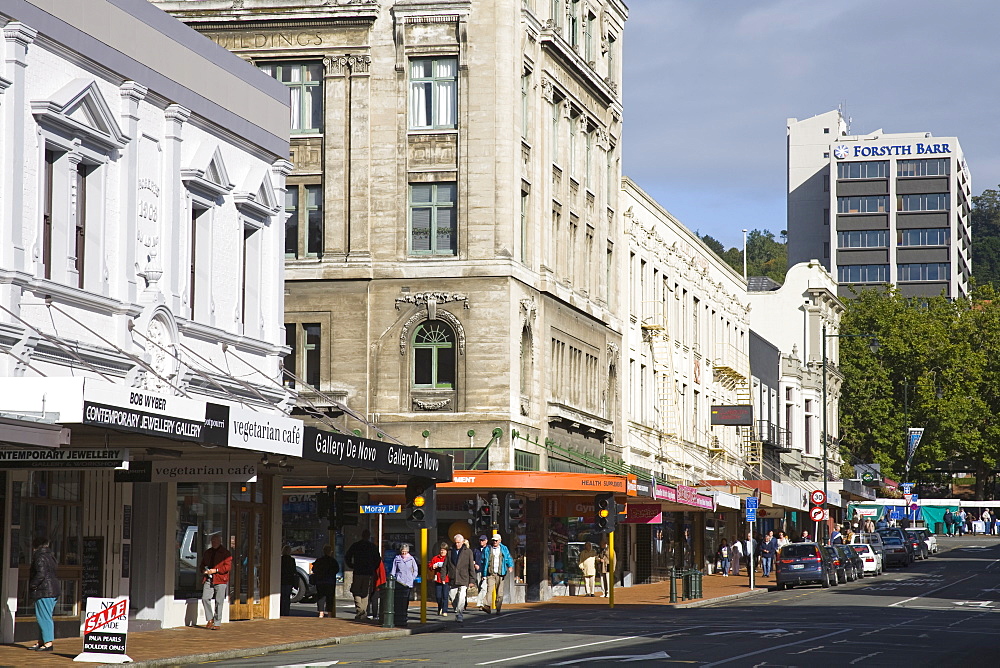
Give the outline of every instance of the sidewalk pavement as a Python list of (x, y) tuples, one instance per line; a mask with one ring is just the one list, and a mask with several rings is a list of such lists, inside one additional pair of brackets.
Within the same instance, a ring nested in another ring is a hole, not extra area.
[[(370, 623), (355, 623), (347, 611), (339, 613), (344, 617), (335, 619), (295, 616), (272, 620), (233, 622), (223, 625), (219, 631), (208, 631), (199, 627), (183, 627), (163, 630), (129, 633), (126, 653), (134, 660), (133, 666), (163, 666), (255, 656), (273, 652), (384, 639), (456, 627), (453, 615), (443, 620), (428, 608), (428, 624), (419, 625), (419, 603), (410, 602), (410, 628), (383, 629)], [(693, 607), (764, 592), (774, 584), (773, 576), (763, 580), (758, 572), (757, 592), (750, 592), (745, 570), (740, 577), (705, 576), (703, 580), (703, 599), (680, 601), (680, 582), (678, 582), (678, 604), (669, 604), (669, 582), (615, 588), (615, 607), (659, 605), (678, 608)], [(69, 666), (76, 655), (82, 651), (82, 637), (55, 640), (55, 651), (51, 653), (30, 652), (26, 649), (34, 642), (0, 646), (0, 667), (13, 666)], [(550, 601), (504, 605), (504, 610), (573, 605), (607, 606), (608, 598), (587, 596), (558, 596)], [(483, 616), (470, 608), (470, 617)]]

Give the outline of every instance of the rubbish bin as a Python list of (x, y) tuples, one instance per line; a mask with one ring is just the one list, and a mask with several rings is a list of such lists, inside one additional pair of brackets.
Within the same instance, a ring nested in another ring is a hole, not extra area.
[(935, 534), (943, 534), (944, 532), (944, 523), (942, 522), (936, 522), (934, 526), (935, 526)]

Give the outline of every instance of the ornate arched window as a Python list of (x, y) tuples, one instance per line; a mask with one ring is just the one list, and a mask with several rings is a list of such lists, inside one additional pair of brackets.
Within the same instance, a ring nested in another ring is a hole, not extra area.
[(456, 371), (456, 349), (454, 332), (448, 325), (441, 321), (436, 320), (423, 323), (415, 330), (413, 338), (413, 351), (412, 384), (414, 388), (441, 389), (453, 389), (455, 385)]

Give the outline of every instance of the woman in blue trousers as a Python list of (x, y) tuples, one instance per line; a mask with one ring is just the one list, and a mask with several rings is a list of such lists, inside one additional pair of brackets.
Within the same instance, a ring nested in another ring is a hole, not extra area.
[(49, 540), (44, 537), (37, 537), (33, 543), (34, 549), (30, 565), (29, 592), (34, 602), (36, 619), (39, 629), (39, 640), (28, 650), (49, 652), (53, 650), (54, 630), (53, 613), (57, 600), (61, 593), (61, 588), (56, 572), (57, 564), (49, 546)]

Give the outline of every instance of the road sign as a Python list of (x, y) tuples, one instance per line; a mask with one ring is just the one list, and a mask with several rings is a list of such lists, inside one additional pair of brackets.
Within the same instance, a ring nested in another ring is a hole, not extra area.
[(920, 507), (919, 504), (914, 503), (910, 505), (910, 509), (914, 511), (915, 511)]
[(919, 500), (919, 495), (915, 493), (914, 493), (910, 495), (911, 497), (911, 501), (913, 501), (915, 502)]
[(383, 504), (374, 504), (370, 505), (359, 505), (359, 512), (362, 514), (396, 514), (401, 512), (401, 505)]
[(895, 520), (901, 519), (900, 518), (900, 514), (897, 508), (893, 507), (890, 511), (890, 519)]
[(759, 498), (750, 496), (746, 498), (746, 509), (757, 509), (759, 506)]
[(822, 490), (815, 490), (811, 493), (810, 498), (814, 505), (819, 506), (826, 502), (826, 496)]
[(822, 521), (824, 512), (824, 509), (820, 507), (812, 507), (810, 510), (810, 519), (815, 522)]
[(911, 483), (902, 483), (901, 486), (903, 490), (903, 492), (907, 494), (912, 493), (913, 487), (914, 487), (914, 483), (910, 482)]
[(903, 495), (905, 504), (908, 505), (911, 503), (912, 498), (912, 494), (907, 493)]

